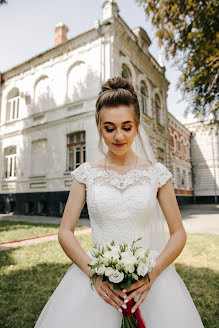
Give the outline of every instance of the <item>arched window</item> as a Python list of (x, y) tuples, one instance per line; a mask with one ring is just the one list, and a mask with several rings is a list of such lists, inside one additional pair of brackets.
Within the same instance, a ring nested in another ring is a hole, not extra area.
[(186, 155), (188, 161), (190, 158), (190, 147), (188, 141), (186, 144)]
[(184, 157), (184, 142), (182, 138), (181, 139), (180, 143), (181, 149), (181, 156)]
[(142, 112), (148, 115), (149, 115), (149, 101), (148, 90), (144, 82), (142, 80), (141, 82), (141, 96), (142, 108)]
[(176, 169), (177, 173), (177, 187), (180, 188), (181, 186), (181, 176), (180, 169), (178, 168)]
[(159, 97), (158, 94), (155, 94), (155, 108), (156, 116), (157, 124), (161, 124), (161, 102)]
[(186, 181), (187, 177), (186, 172), (184, 169), (182, 172), (182, 185), (185, 189), (186, 187)]
[(8, 93), (7, 102), (6, 119), (6, 121), (9, 121), (17, 119), (19, 116), (20, 99), (19, 92), (18, 88), (14, 88)]
[(47, 76), (42, 76), (42, 77), (38, 79), (35, 85), (34, 96), (34, 102), (36, 109), (36, 111), (46, 109), (44, 110), (48, 109), (50, 99), (50, 95), (49, 80)]
[(174, 149), (176, 155), (178, 152), (178, 139), (177, 134), (174, 134)]
[(132, 78), (131, 73), (127, 65), (126, 64), (122, 64), (122, 71), (121, 75), (122, 77), (127, 79), (131, 81)]
[(77, 101), (82, 99), (85, 94), (86, 90), (86, 84), (87, 68), (85, 63), (83, 62), (79, 62), (73, 66), (70, 70), (68, 74), (68, 97), (70, 101)]

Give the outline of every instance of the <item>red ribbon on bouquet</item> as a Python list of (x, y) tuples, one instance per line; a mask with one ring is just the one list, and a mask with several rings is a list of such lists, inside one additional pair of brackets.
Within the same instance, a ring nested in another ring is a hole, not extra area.
[(137, 308), (133, 314), (131, 311), (131, 310), (135, 303), (136, 303), (133, 298), (128, 302), (126, 303), (127, 307), (127, 309), (123, 309), (123, 316), (126, 317), (130, 317), (134, 315), (135, 315), (138, 323), (138, 328), (146, 328), (145, 322), (143, 318), (139, 308)]

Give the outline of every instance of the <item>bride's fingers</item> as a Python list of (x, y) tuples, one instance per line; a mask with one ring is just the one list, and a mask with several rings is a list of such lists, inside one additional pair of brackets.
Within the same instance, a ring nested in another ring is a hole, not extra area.
[(123, 293), (120, 289), (116, 289), (115, 291), (113, 284), (111, 284), (113, 285), (109, 284), (109, 288), (118, 296), (122, 297), (122, 299), (126, 298), (127, 296), (127, 295), (124, 291)]
[(145, 277), (142, 278), (138, 281), (132, 284), (130, 287), (123, 289), (124, 292), (129, 292), (133, 290), (135, 290), (144, 285), (147, 278)]
[(140, 297), (133, 307), (132, 306), (131, 312), (134, 313), (135, 311), (145, 299), (149, 291), (147, 289), (146, 291), (142, 293)]
[(132, 293), (131, 292), (128, 296), (124, 301), (126, 303), (130, 300), (136, 296), (141, 293), (147, 292), (148, 293), (151, 287), (151, 285), (147, 284), (145, 284), (143, 285), (137, 289), (135, 289)]
[(108, 293), (109, 293), (109, 290), (103, 291), (105, 290), (102, 290), (100, 295), (104, 300), (105, 302), (114, 307), (120, 312), (122, 313), (122, 309), (121, 308), (112, 298)]
[(126, 304), (125, 306), (124, 301), (115, 294), (114, 291), (111, 290), (109, 286), (108, 285), (108, 290), (107, 288), (106, 293), (110, 296), (113, 301), (117, 303), (120, 307), (126, 308)]

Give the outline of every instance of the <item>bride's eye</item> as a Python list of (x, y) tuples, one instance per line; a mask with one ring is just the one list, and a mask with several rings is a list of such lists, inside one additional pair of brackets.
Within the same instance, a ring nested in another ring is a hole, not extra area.
[(105, 128), (106, 131), (108, 132), (112, 132), (114, 129)]
[(130, 128), (124, 128), (124, 130), (128, 131), (132, 129)]

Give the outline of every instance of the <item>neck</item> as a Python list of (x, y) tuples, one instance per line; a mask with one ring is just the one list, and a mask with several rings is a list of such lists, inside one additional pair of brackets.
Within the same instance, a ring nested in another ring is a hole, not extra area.
[(136, 155), (132, 150), (128, 151), (124, 154), (118, 155), (109, 150), (108, 150), (106, 158), (107, 158), (108, 163), (111, 163), (117, 165), (129, 165), (133, 163), (133, 159), (134, 160), (136, 159)]

